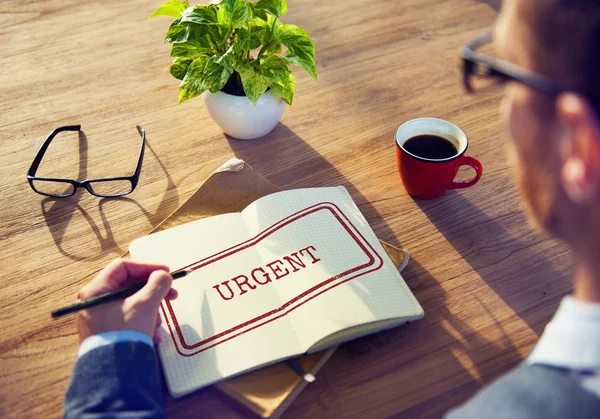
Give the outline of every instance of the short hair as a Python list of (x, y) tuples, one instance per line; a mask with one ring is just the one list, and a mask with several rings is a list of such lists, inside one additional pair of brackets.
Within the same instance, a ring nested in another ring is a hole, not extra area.
[(526, 18), (531, 25), (533, 41), (537, 48), (533, 53), (535, 59), (546, 74), (568, 88), (582, 93), (594, 106), (600, 113), (600, 0), (521, 0), (528, 10), (528, 14)]

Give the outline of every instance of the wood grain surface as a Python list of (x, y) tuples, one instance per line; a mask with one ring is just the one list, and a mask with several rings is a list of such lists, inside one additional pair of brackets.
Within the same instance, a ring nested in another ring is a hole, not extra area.
[[(492, 25), (497, 13), (498, 1), (436, 0), (343, 1), (289, 0), (289, 12), (282, 21), (302, 26), (315, 38), (319, 83), (298, 71), (296, 97), (277, 128), (265, 138), (247, 143), (224, 137), (199, 99), (177, 105), (177, 81), (164, 71), (169, 62), (169, 47), (161, 44), (169, 19), (145, 19), (161, 1), (1, 0), (0, 5), (0, 227), (1, 255), (0, 320), (0, 417), (59, 417), (78, 343), (74, 317), (51, 321), (49, 311), (73, 301), (80, 287), (113, 258), (125, 252), (132, 239), (144, 235), (180, 205), (216, 167), (234, 155), (245, 160), (279, 188), (346, 185), (380, 239), (410, 250), (412, 259), (403, 275), (427, 314), (421, 322), (344, 345), (291, 407), (286, 417), (366, 417), (435, 418), (520, 361), (536, 341), (563, 295), (569, 292), (574, 262), (564, 246), (539, 235), (528, 225), (513, 183), (498, 109), (500, 92), (478, 97), (465, 97), (459, 82), (458, 47)], [(485, 173), (478, 186), (431, 201), (413, 201), (403, 189), (397, 173), (393, 135), (399, 124), (421, 115), (444, 118), (461, 126), (470, 138), (469, 154), (481, 160)], [(133, 171), (140, 142), (135, 124), (146, 127), (148, 143), (140, 184), (134, 194), (122, 199), (98, 199), (84, 191), (69, 199), (45, 198), (31, 191), (24, 176), (39, 146), (51, 129), (68, 124), (82, 124), (85, 134), (64, 133), (52, 144), (40, 168), (40, 175), (82, 178), (126, 175)], [(238, 418), (244, 415), (208, 389), (167, 405), (171, 417)]]

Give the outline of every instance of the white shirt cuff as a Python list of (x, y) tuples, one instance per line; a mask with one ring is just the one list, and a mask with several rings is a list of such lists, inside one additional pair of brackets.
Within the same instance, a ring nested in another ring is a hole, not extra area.
[(147, 335), (141, 332), (132, 330), (121, 330), (119, 331), (112, 331), (90, 336), (83, 341), (80, 346), (78, 352), (78, 358), (94, 349), (107, 345), (114, 344), (120, 342), (129, 342), (136, 341), (145, 343), (153, 347), (153, 340)]

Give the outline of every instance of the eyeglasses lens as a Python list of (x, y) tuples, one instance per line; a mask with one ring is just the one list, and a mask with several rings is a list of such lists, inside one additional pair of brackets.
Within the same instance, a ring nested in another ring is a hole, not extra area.
[(112, 196), (120, 196), (132, 192), (132, 183), (128, 180), (101, 180), (103, 181), (91, 182), (88, 184), (93, 193), (97, 195), (109, 197)]
[(37, 192), (45, 195), (58, 196), (60, 197), (65, 196), (69, 196), (73, 195), (75, 187), (71, 184), (67, 182), (53, 181), (35, 179), (31, 182), (33, 183), (33, 187)]

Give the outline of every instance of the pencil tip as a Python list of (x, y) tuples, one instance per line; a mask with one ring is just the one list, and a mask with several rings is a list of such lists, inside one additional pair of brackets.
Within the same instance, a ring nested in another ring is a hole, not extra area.
[(193, 270), (190, 269), (183, 269), (172, 273), (171, 275), (173, 279), (177, 279), (185, 277), (188, 274)]

